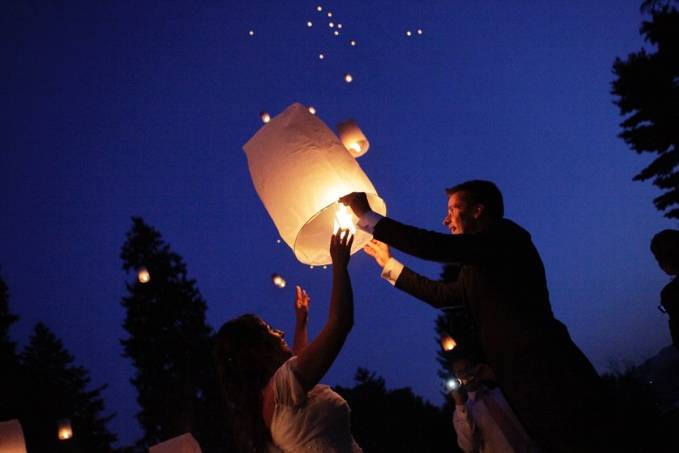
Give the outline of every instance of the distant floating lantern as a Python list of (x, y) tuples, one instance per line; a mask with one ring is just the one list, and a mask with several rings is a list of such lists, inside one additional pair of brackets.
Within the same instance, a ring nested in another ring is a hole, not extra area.
[(314, 24), (310, 21), (307, 22), (307, 27), (312, 27), (313, 25)]
[(340, 32), (337, 30), (335, 30), (334, 33), (335, 36), (339, 36)]
[(321, 12), (323, 8), (321, 7), (323, 6), (318, 5), (320, 6), (316, 6), (318, 7), (316, 8), (318, 12)]
[(456, 341), (451, 337), (448, 335), (446, 335), (442, 337), (441, 342), (441, 346), (444, 351), (449, 352), (447, 351), (452, 351), (457, 345)]
[(422, 35), (423, 34), (423, 30), (421, 29), (417, 29), (417, 33), (418, 35)]
[(353, 76), (351, 74), (347, 73), (344, 76), (344, 81), (347, 83), (351, 83), (353, 80)]
[(67, 440), (73, 438), (73, 433), (70, 419), (60, 419), (57, 424), (58, 426), (58, 430), (57, 434), (59, 440)]
[(261, 112), (260, 114), (260, 118), (263, 123), (268, 123), (271, 119), (270, 115), (266, 112)]
[(274, 285), (278, 288), (285, 288), (286, 284), (286, 282), (282, 276), (276, 273), (272, 274), (272, 281)]
[(365, 154), (369, 148), (369, 142), (357, 124), (353, 119), (349, 119), (343, 122), (342, 122), (337, 125), (338, 136), (347, 150), (355, 157), (359, 157)]
[(343, 25), (340, 23), (338, 23), (337, 26), (338, 29), (342, 29)]
[(319, 54), (319, 59), (323, 60), (325, 57), (323, 53)]
[(329, 18), (333, 16), (333, 13), (329, 11), (327, 14), (327, 18), (328, 16)]
[(333, 22), (329, 22), (328, 25), (330, 28), (334, 28), (334, 24), (335, 25)]
[(350, 43), (351, 46), (356, 46), (356, 44), (357, 44), (355, 40), (351, 40)]
[(144, 284), (149, 282), (150, 280), (150, 274), (147, 268), (142, 266), (138, 270), (137, 278), (140, 283)]
[(308, 109), (309, 112), (314, 115), (316, 114), (316, 110), (313, 106), (309, 106)]
[(254, 36), (255, 33), (254, 30), (251, 30), (248, 32), (249, 36)]
[(406, 32), (406, 36), (410, 37), (412, 36), (412, 32), (409, 30), (407, 31)]
[(279, 239), (277, 239), (276, 243), (279, 244), (281, 243), (281, 240)]
[[(319, 266), (330, 264), (329, 241), (333, 232), (336, 214), (342, 205), (337, 201), (341, 196), (354, 192), (366, 192), (372, 211), (386, 215), (386, 205), (358, 163), (346, 150), (342, 143), (328, 127), (316, 116), (312, 115), (303, 105), (295, 103), (262, 127), (244, 146), (254, 187), (277, 228), (281, 238), (290, 246), (298, 260), (306, 265)], [(353, 253), (361, 249), (371, 238), (369, 234), (357, 230), (351, 252)], [(351, 214), (353, 224), (357, 219)]]

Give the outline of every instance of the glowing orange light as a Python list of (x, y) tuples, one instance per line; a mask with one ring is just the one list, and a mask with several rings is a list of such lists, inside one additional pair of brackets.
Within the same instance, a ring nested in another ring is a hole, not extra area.
[(271, 119), (270, 115), (266, 112), (261, 112), (260, 115), (260, 119), (261, 119), (263, 123), (268, 123)]
[(274, 285), (278, 288), (285, 288), (286, 284), (286, 282), (282, 276), (278, 274), (274, 273), (272, 276), (272, 281)]
[(148, 270), (144, 267), (143, 266), (138, 269), (138, 272), (137, 277), (139, 282), (143, 284), (148, 283), (150, 280), (150, 274)]
[(329, 18), (333, 16), (333, 13), (332, 12), (328, 12), (327, 14), (327, 18), (328, 16)]
[(446, 335), (442, 337), (441, 342), (441, 347), (442, 347), (444, 351), (450, 351), (454, 349), (457, 345), (456, 341), (451, 337), (447, 335)]
[(308, 109), (308, 110), (310, 113), (315, 115), (316, 114), (316, 110), (313, 106), (309, 106)]
[(352, 215), (352, 214), (347, 208), (344, 204), (338, 204), (338, 208), (335, 215), (334, 224), (334, 229), (333, 229), (336, 234), (339, 229), (347, 229), (351, 234), (355, 234), (356, 230)]
[(346, 149), (348, 149), (354, 157), (359, 157), (366, 153), (370, 146), (368, 139), (363, 133), (357, 123), (352, 119), (348, 119), (338, 124), (337, 127), (338, 135)]
[(73, 433), (71, 423), (69, 419), (62, 419), (58, 421), (58, 440), (67, 440), (73, 438)]
[(347, 83), (351, 83), (353, 80), (353, 76), (351, 74), (347, 73), (344, 76), (344, 81)]

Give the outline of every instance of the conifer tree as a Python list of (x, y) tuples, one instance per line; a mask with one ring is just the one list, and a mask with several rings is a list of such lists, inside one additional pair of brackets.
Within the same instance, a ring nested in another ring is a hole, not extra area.
[(16, 353), (16, 344), (10, 339), (9, 332), (11, 325), (17, 321), (18, 317), (12, 314), (9, 309), (9, 289), (0, 275), (0, 371), (0, 404), (0, 420), (6, 420), (18, 417), (18, 402), (20, 391), (20, 380), (18, 377), (18, 359)]
[(643, 22), (640, 32), (649, 43), (656, 48), (655, 52), (648, 52), (644, 49), (628, 55), (627, 59), (616, 58), (612, 68), (617, 78), (612, 82), (612, 91), (624, 120), (621, 124), (622, 131), (619, 136), (637, 153), (652, 153), (658, 156), (633, 179), (641, 181), (652, 179), (654, 185), (663, 190), (663, 194), (653, 200), (657, 210), (665, 211), (665, 217), (679, 219), (679, 147), (679, 60), (679, 12), (673, 5), (679, 4), (676, 0), (670, 1), (646, 0), (640, 8), (651, 13), (651, 20)]
[[(74, 358), (64, 347), (61, 341), (42, 323), (38, 323), (26, 347), (20, 355), (23, 384), (27, 390), (23, 396), (22, 406), (25, 410), (20, 418), (25, 435), (28, 451), (47, 452), (69, 451), (74, 452), (114, 452), (112, 445), (116, 440), (116, 436), (109, 431), (106, 425), (114, 415), (102, 415), (104, 404), (101, 393), (107, 386), (104, 385), (88, 391), (90, 379), (85, 368), (73, 364)], [(57, 438), (57, 422), (61, 419), (69, 419), (72, 425), (73, 439), (62, 441)]]
[[(136, 370), (132, 382), (137, 391), (137, 399), (140, 409), (136, 416), (143, 430), (143, 436), (137, 446), (146, 447), (190, 431), (199, 442), (204, 452), (215, 451), (224, 444), (225, 427), (211, 354), (211, 328), (205, 321), (206, 304), (196, 286), (196, 282), (188, 278), (186, 265), (181, 257), (172, 251), (159, 232), (136, 216), (121, 251), (124, 270), (132, 273), (134, 281), (126, 283), (127, 293), (121, 300), (127, 314), (123, 325), (129, 336), (121, 340), (124, 349), (124, 356), (130, 358)], [(137, 278), (140, 270), (148, 272), (148, 281)]]

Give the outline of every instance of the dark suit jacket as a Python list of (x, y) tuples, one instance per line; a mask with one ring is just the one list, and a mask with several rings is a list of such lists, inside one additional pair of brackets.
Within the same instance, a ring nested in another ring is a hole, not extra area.
[[(388, 218), (384, 218), (375, 225), (374, 237), (403, 252), (426, 260), (462, 263), (462, 269), (456, 282), (448, 283), (433, 282), (405, 268), (396, 282), (396, 286), (437, 307), (462, 304), (467, 307), (479, 330), (480, 340), (489, 363), (495, 371), (499, 385), (529, 432), (546, 450), (563, 451), (588, 451), (597, 444), (589, 440), (601, 426), (595, 419), (601, 416), (597, 403), (601, 396), (600, 379), (588, 360), (571, 340), (565, 327), (553, 315), (549, 299), (543, 264), (528, 232), (512, 221), (504, 219), (492, 225), (484, 232), (471, 235), (453, 235), (437, 233), (405, 225)], [(581, 406), (583, 400), (589, 402), (586, 409)]]

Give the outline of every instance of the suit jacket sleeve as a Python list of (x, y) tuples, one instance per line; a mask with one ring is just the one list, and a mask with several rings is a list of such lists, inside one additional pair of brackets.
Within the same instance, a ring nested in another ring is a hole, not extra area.
[(395, 283), (396, 287), (425, 302), (436, 308), (440, 308), (463, 304), (460, 286), (457, 282), (441, 282), (432, 280), (418, 274), (406, 267), (405, 266)]
[(373, 234), (375, 238), (401, 251), (413, 256), (432, 261), (444, 262), (479, 263), (491, 257), (497, 248), (493, 236), (488, 234), (460, 235), (443, 234), (406, 225), (384, 216), (375, 226)]

